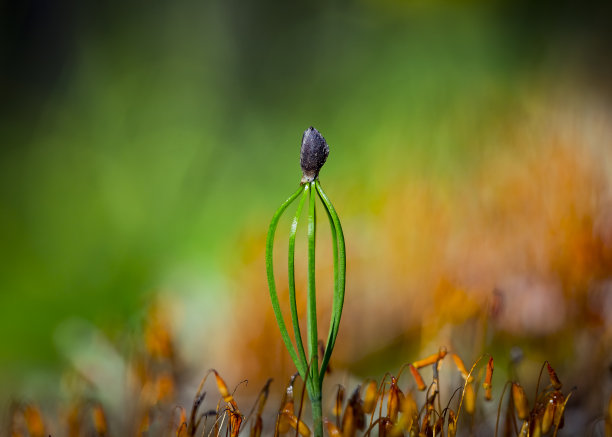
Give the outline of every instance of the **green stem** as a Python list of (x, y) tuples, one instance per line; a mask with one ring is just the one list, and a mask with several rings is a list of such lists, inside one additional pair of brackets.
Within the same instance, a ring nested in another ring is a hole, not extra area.
[(318, 342), (317, 325), (316, 302), (315, 265), (316, 220), (315, 199), (314, 188), (315, 190), (314, 182), (310, 182), (308, 225), (308, 286), (307, 290), (308, 296), (308, 305), (307, 309), (308, 315), (308, 330), (309, 352), (309, 357), (311, 361), (311, 369), (316, 369), (316, 372), (311, 373), (316, 374), (318, 379)]
[(275, 284), (273, 265), (273, 249), (274, 237), (277, 226), (281, 216), (287, 208), (299, 195), (303, 191), (305, 192), (307, 188), (300, 186), (293, 195), (288, 198), (278, 209), (272, 219), (267, 236), (266, 247), (266, 263), (267, 277), (271, 301), (273, 309), (282, 338), (293, 362), (301, 375), (306, 375), (306, 367), (299, 359), (289, 336), (283, 317), (279, 302)]
[(315, 182), (317, 191), (321, 200), (325, 207), (330, 223), (333, 247), (334, 271), (334, 293), (329, 334), (321, 367), (320, 380), (322, 382), (338, 333), (344, 300), (345, 286), (346, 263), (345, 244), (343, 233), (339, 218), (333, 206), (321, 187), (320, 183), (317, 179)]
[[(309, 187), (306, 185), (299, 203), (291, 226), (289, 238), (288, 261), (288, 272), (289, 292), (291, 315), (297, 351), (301, 360), (303, 367), (306, 368), (308, 362), (305, 354), (298, 317), (295, 286), (295, 244), (297, 229), (303, 206), (307, 197), (307, 192), (309, 192)], [(304, 381), (308, 380), (306, 374), (300, 373), (300, 375)]]
[(312, 382), (310, 386), (309, 395), (312, 409), (313, 423), (315, 437), (322, 436), (322, 416), (321, 393), (321, 383), (319, 375), (318, 350), (318, 343), (316, 303), (315, 264), (316, 219), (316, 214), (315, 203), (316, 195), (313, 191), (315, 190), (315, 182), (310, 182), (308, 225), (308, 303), (307, 307), (308, 317), (308, 334), (310, 365), (310, 377)]
[(313, 432), (315, 437), (323, 437), (323, 432), (322, 409), (322, 400), (320, 392), (317, 398), (310, 398), (311, 408), (312, 412), (313, 428)]

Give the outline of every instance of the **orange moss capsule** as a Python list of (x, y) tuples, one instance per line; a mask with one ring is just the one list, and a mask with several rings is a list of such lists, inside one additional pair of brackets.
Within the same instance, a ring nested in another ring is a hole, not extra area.
[(232, 412), (234, 411), (230, 412), (230, 421), (231, 437), (237, 437), (240, 431), (241, 426), (243, 419), (242, 415), (238, 412)]
[(491, 400), (492, 396), (491, 390), (492, 388), (492, 383), (491, 385), (494, 367), (493, 362), (493, 357), (490, 357), (489, 361), (488, 362), (486, 371), (485, 380), (483, 384), (483, 388), (485, 389), (485, 399), (487, 400)]
[(526, 420), (529, 416), (529, 410), (527, 398), (523, 388), (518, 383), (514, 382), (512, 384), (512, 396), (515, 408), (517, 412), (518, 417), (522, 420)]
[(531, 424), (531, 428), (529, 434), (532, 437), (542, 437), (541, 421), (540, 419), (536, 417), (532, 422)]
[(268, 379), (261, 391), (258, 399), (257, 414), (255, 421), (251, 429), (250, 433), (250, 437), (260, 437), (262, 432), (263, 424), (262, 416), (263, 410), (267, 400), (269, 393), (269, 389), (272, 379)]
[(379, 423), (379, 429), (378, 436), (381, 437), (388, 437), (393, 427), (392, 423), (391, 422), (388, 418), (384, 417), (381, 417)]
[(404, 419), (402, 415), (396, 423), (392, 424), (390, 428), (388, 433), (389, 437), (403, 437), (404, 435), (404, 427), (405, 429)]
[(562, 388), (562, 384), (557, 376), (556, 372), (554, 370), (548, 362), (546, 362), (547, 368), (547, 369), (551, 383), (551, 384), (555, 390), (559, 390)]
[(451, 354), (454, 363), (457, 368), (462, 375), (464, 379), (468, 380), (468, 377), (471, 378), (464, 364), (464, 363), (458, 355), (454, 353)]
[(425, 390), (427, 386), (425, 384), (420, 374), (416, 368), (411, 364), (410, 363), (409, 368), (409, 369), (417, 385), (418, 390), (423, 391)]
[(418, 407), (416, 402), (411, 392), (407, 392), (404, 396), (402, 400), (401, 407), (401, 411), (403, 414), (412, 418), (418, 415)]
[(343, 387), (339, 385), (338, 388), (332, 412), (335, 417), (340, 417), (342, 413), (342, 408), (344, 401), (345, 391), (344, 387)]
[(485, 398), (488, 402), (489, 401), (492, 399), (492, 389), (490, 385), (489, 387), (485, 389)]
[(468, 414), (473, 415), (475, 411), (475, 392), (472, 383), (467, 383), (465, 387), (464, 398), (465, 405), (465, 409)]
[(336, 425), (324, 418), (324, 422), (326, 426), (328, 433), (330, 437), (343, 437), (343, 435)]
[(353, 423), (355, 428), (359, 430), (364, 430), (366, 425), (365, 414), (363, 410), (363, 403), (360, 397), (360, 390), (358, 387), (353, 393), (349, 399), (347, 407), (350, 406), (350, 412), (352, 417)]
[(373, 412), (376, 406), (378, 398), (378, 387), (376, 381), (370, 380), (366, 387), (363, 405), (363, 409), (364, 413), (369, 414)]
[(39, 409), (36, 407), (31, 405), (27, 405), (23, 412), (24, 417), (28, 431), (31, 437), (45, 437), (45, 429), (43, 419)]
[(95, 429), (99, 436), (103, 436), (107, 434), (107, 422), (106, 417), (104, 411), (101, 406), (102, 405), (97, 404), (92, 407), (91, 412), (92, 420)]
[(357, 429), (357, 425), (355, 422), (354, 411), (353, 406), (349, 403), (346, 408), (344, 414), (342, 422), (341, 430), (344, 437), (352, 437), (356, 435)]
[[(176, 431), (176, 435), (186, 434), (188, 425), (187, 424), (187, 413), (183, 407), (178, 407), (181, 413), (179, 416), (179, 423), (178, 427)], [(184, 432), (183, 428), (185, 428)]]
[(288, 398), (283, 407), (282, 412), (285, 414), (293, 415), (295, 410), (294, 400), (293, 397), (289, 397), (291, 398)]
[(389, 391), (387, 402), (387, 418), (389, 418), (391, 422), (396, 422), (400, 407), (400, 398), (401, 392), (397, 386), (397, 380), (395, 377), (391, 377), (391, 385)]
[(548, 433), (552, 426), (554, 415), (555, 409), (555, 405), (551, 398), (546, 403), (542, 416), (541, 427), (542, 431), (544, 434)]
[(447, 433), (447, 437), (455, 437), (456, 435), (457, 429), (456, 416), (453, 410), (449, 408), (448, 413)]
[(553, 424), (559, 429), (563, 427), (564, 423), (564, 415), (565, 403), (566, 399), (560, 391), (555, 391), (550, 394), (551, 401), (555, 406), (553, 421)]
[(277, 429), (279, 434), (283, 434), (289, 431), (291, 426), (290, 423), (289, 417), (292, 417), (282, 413), (278, 416), (277, 421), (276, 427)]
[(390, 433), (390, 436), (395, 437), (403, 436), (405, 431), (410, 431), (413, 427), (415, 421), (418, 421), (418, 408), (411, 393), (409, 392), (404, 395), (400, 396), (400, 410), (401, 414), (395, 423)]
[[(309, 437), (311, 433), (307, 425), (302, 421), (297, 419), (297, 417), (293, 414), (290, 415), (283, 413), (287, 422), (291, 428), (296, 429), (301, 436), (305, 437)], [(280, 427), (279, 430), (280, 432)]]
[(298, 433), (304, 437), (310, 436), (310, 430), (304, 422), (300, 420), (295, 416), (294, 410), (293, 387), (291, 384), (287, 387), (286, 394), (286, 400), (280, 412), (277, 424), (277, 428), (280, 434), (288, 432), (290, 427), (298, 431)]
[(231, 393), (230, 394), (226, 384), (220, 376), (216, 370), (212, 369), (212, 371), (215, 375), (217, 386), (220, 393), (224, 401), (232, 406), (234, 410), (238, 411), (237, 405)]
[(432, 409), (427, 407), (427, 411), (426, 411), (421, 424), (420, 434), (422, 434), (426, 436), (432, 435), (430, 424), (431, 415), (432, 413)]
[(189, 436), (188, 427), (186, 423), (184, 422), (179, 425), (179, 426), (176, 433), (177, 437), (187, 437)]
[(287, 390), (288, 397), (289, 397), (283, 406), (280, 412), (278, 420), (278, 430), (281, 434), (287, 432), (291, 427), (290, 423), (290, 419), (294, 414), (294, 408), (293, 393), (292, 388), (290, 385)]
[(445, 357), (447, 353), (446, 348), (441, 348), (438, 353), (429, 356), (421, 360), (416, 361), (411, 364), (417, 369), (419, 369), (431, 365), (439, 361)]
[(222, 378), (220, 376), (216, 370), (212, 369), (212, 373), (213, 372), (215, 376), (218, 389), (222, 397), (225, 402), (230, 403), (233, 399), (232, 395), (230, 394), (226, 384)]

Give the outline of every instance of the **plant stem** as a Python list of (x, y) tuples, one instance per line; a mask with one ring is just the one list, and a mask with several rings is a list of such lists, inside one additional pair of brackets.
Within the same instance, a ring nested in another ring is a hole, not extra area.
[(314, 437), (323, 437), (322, 407), (322, 403), (321, 392), (318, 392), (318, 397), (310, 397), (311, 408), (312, 412), (313, 428)]
[(308, 333), (310, 368), (310, 379), (311, 381), (309, 395), (312, 411), (314, 433), (315, 437), (322, 437), (323, 433), (322, 428), (321, 380), (320, 382), (318, 355), (318, 339), (317, 326), (316, 303), (315, 263), (316, 221), (316, 214), (315, 203), (316, 195), (314, 191), (316, 191), (315, 182), (309, 182), (309, 189), (308, 239), (308, 304), (307, 308), (308, 316)]

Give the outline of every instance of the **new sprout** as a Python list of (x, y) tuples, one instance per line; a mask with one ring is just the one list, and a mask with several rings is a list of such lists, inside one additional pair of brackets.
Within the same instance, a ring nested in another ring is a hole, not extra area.
[[(345, 243), (339, 218), (331, 202), (324, 192), (318, 179), (319, 172), (326, 160), (330, 150), (323, 136), (315, 128), (311, 127), (304, 132), (301, 147), (300, 162), (303, 174), (299, 187), (278, 209), (272, 219), (267, 237), (266, 252), (266, 268), (270, 295), (275, 316), (285, 345), (301, 377), (305, 382), (311, 405), (315, 437), (322, 436), (322, 418), (321, 395), (323, 380), (337, 337), (344, 300), (345, 284)], [(318, 344), (315, 277), (316, 196), (320, 199), (330, 223), (333, 250), (334, 288), (330, 326), (322, 356), (318, 356)], [(295, 341), (295, 347), (291, 340), (282, 314), (276, 289), (273, 262), (274, 235), (281, 216), (294, 201), (300, 198), (290, 229), (288, 259), (289, 302)], [(308, 241), (308, 258), (307, 313), (307, 335), (308, 355), (306, 355), (299, 324), (296, 299), (295, 274), (295, 243), (297, 230), (302, 210), (308, 198), (308, 223), (307, 227)]]

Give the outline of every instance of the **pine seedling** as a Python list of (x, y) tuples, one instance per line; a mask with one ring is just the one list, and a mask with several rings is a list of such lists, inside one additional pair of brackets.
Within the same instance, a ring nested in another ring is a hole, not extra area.
[[(346, 265), (344, 237), (339, 218), (332, 204), (322, 188), (318, 178), (319, 172), (329, 155), (329, 147), (323, 137), (315, 128), (311, 127), (304, 132), (301, 147), (300, 162), (303, 174), (299, 187), (278, 209), (272, 219), (268, 233), (266, 247), (266, 267), (270, 296), (277, 323), (284, 343), (301, 377), (305, 382), (311, 406), (314, 432), (315, 437), (323, 436), (322, 405), (321, 395), (324, 376), (337, 338), (344, 298), (345, 286), (345, 269)], [(319, 366), (315, 279), (316, 196), (320, 199), (330, 223), (333, 250), (334, 286), (331, 320), (328, 334)], [(275, 232), (281, 217), (290, 205), (300, 197), (290, 230), (289, 239), (288, 262), (289, 302), (295, 341), (295, 347), (291, 340), (281, 310), (275, 283), (273, 263), (273, 249)], [(308, 356), (306, 354), (301, 335), (297, 309), (295, 279), (295, 243), (297, 230), (302, 210), (308, 198), (308, 218), (307, 231), (308, 237), (307, 334)]]

